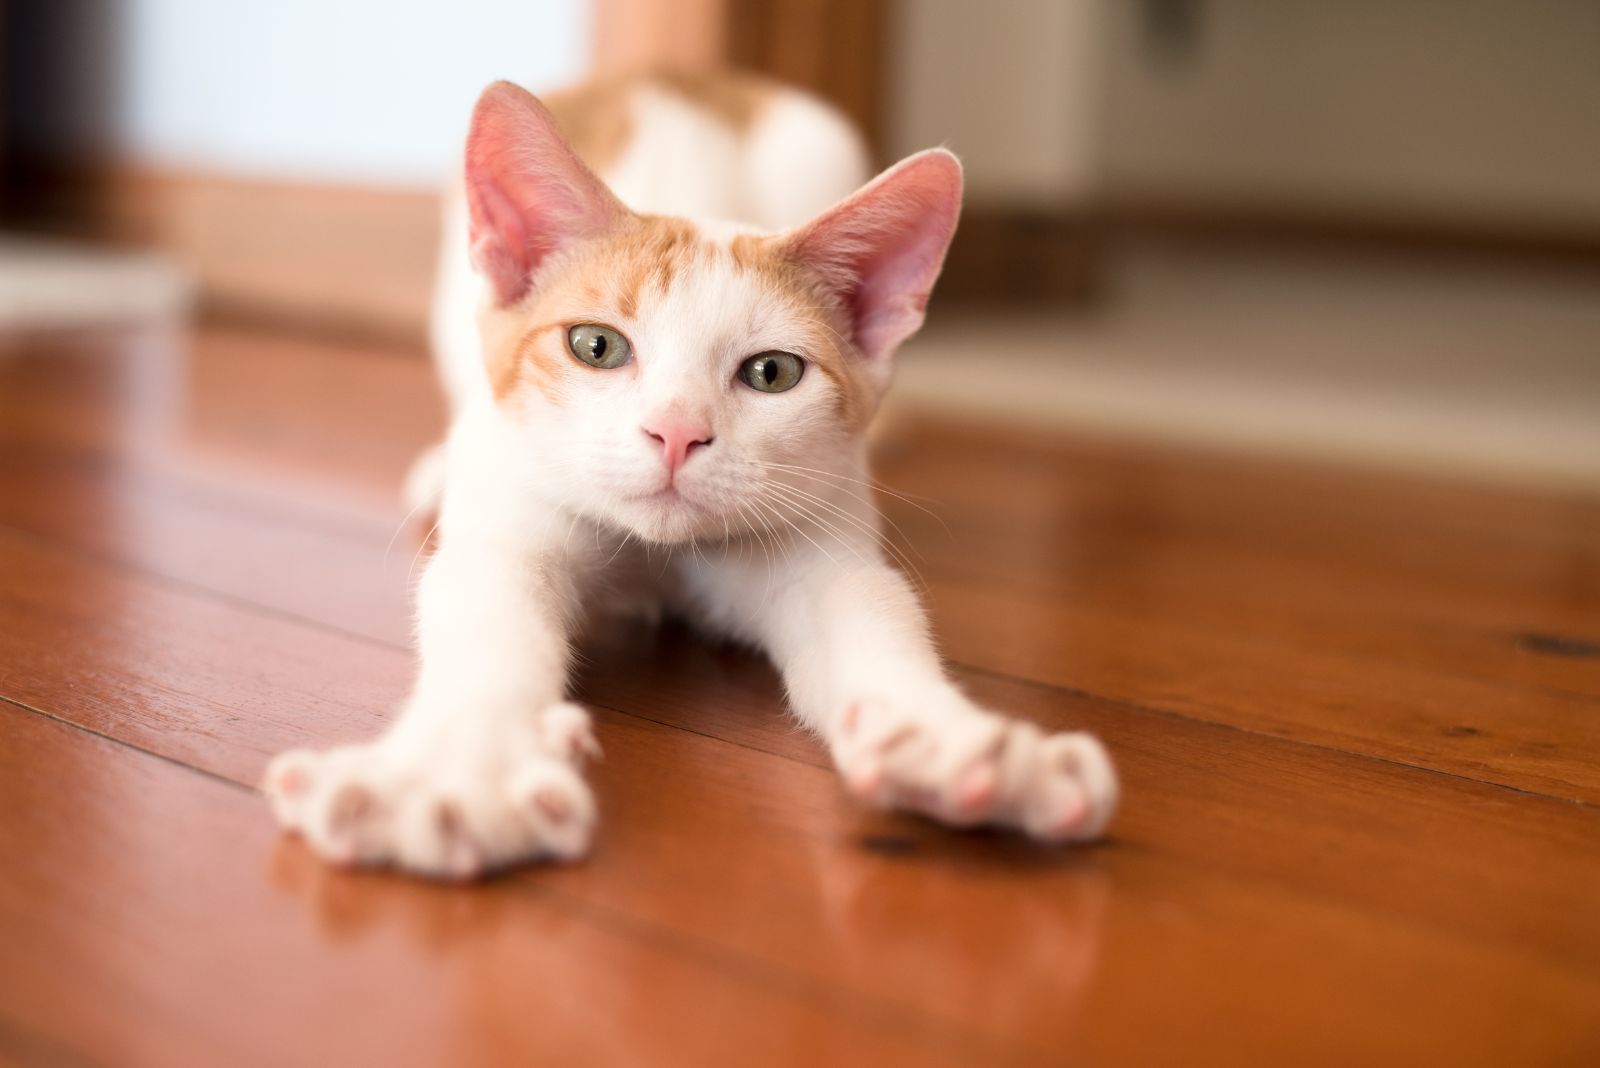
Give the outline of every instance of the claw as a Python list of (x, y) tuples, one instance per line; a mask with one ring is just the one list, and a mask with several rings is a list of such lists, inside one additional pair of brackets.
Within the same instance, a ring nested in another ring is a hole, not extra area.
[(298, 831), (303, 821), (303, 804), (311, 795), (316, 779), (312, 769), (317, 758), (315, 754), (302, 750), (296, 750), (281, 755), (270, 763), (263, 776), (261, 787), (266, 794), (278, 819), (287, 828)]
[(312, 783), (312, 779), (308, 770), (299, 764), (292, 764), (276, 770), (267, 784), (269, 790), (275, 791), (290, 799), (298, 799), (308, 791)]
[(532, 801), (546, 817), (556, 824), (563, 824), (573, 816), (572, 802), (559, 790), (552, 786), (544, 786), (534, 792)]
[(992, 762), (982, 761), (969, 770), (965, 775), (957, 791), (957, 804), (964, 815), (976, 816), (988, 808), (994, 799), (998, 782), (997, 772)]
[(563, 703), (550, 707), (543, 715), (540, 729), (547, 749), (564, 757), (574, 764), (581, 764), (585, 758), (598, 759), (603, 755), (594, 736), (589, 716), (581, 707), (570, 703)]
[(459, 805), (451, 801), (443, 801), (438, 804), (434, 816), (436, 827), (443, 844), (444, 866), (450, 876), (462, 880), (468, 880), (476, 877), (482, 869), (483, 861), (482, 856), (468, 829), (464, 815)]
[(341, 787), (328, 803), (326, 838), (334, 862), (349, 865), (359, 859), (360, 826), (377, 808), (376, 796), (366, 785), (351, 782)]
[(331, 835), (352, 836), (356, 828), (377, 806), (372, 790), (359, 783), (352, 783), (340, 787), (337, 794), (330, 800), (328, 810), (328, 825)]
[(597, 760), (603, 758), (603, 752), (591, 729), (586, 724), (581, 730), (575, 731), (570, 741), (571, 750), (570, 755), (574, 761), (579, 761), (585, 758)]
[(1060, 837), (1069, 835), (1080, 827), (1089, 811), (1086, 797), (1080, 792), (1073, 792), (1061, 810), (1051, 828), (1051, 836)]
[(852, 793), (865, 800), (873, 800), (882, 788), (884, 780), (884, 767), (881, 759), (873, 754), (858, 761), (846, 775), (846, 783)]

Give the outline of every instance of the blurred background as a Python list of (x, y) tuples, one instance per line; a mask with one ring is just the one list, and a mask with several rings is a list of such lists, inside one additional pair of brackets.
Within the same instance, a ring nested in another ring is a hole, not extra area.
[(1590, 488), (1600, 484), (1600, 6), (1585, 0), (792, 0), (279, 0), (271, 5), (189, 0), (0, 0), (0, 331), (70, 328), (142, 317), (183, 316), (391, 344), (397, 359), (421, 358), (437, 227), (436, 189), (456, 162), (470, 104), (485, 82), (507, 76), (537, 91), (636, 66), (752, 68), (811, 88), (856, 117), (883, 163), (930, 144), (950, 144), (968, 166), (970, 200), (927, 330), (904, 354), (899, 405), (991, 420)]

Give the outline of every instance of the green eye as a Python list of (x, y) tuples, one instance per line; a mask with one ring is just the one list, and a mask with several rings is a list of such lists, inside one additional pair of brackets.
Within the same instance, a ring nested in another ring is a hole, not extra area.
[(596, 324), (584, 324), (570, 328), (568, 335), (569, 348), (575, 357), (583, 363), (601, 369), (613, 369), (626, 363), (631, 355), (631, 345), (621, 333), (609, 327)]
[(791, 389), (800, 379), (805, 367), (804, 361), (796, 355), (780, 351), (768, 351), (750, 357), (741, 364), (738, 374), (745, 383), (762, 392), (779, 393)]

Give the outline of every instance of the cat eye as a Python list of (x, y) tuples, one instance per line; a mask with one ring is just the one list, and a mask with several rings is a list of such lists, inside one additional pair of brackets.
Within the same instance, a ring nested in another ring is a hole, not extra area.
[(804, 361), (794, 354), (780, 351), (767, 351), (747, 358), (741, 365), (738, 372), (740, 379), (753, 388), (762, 392), (777, 393), (789, 390), (800, 380), (805, 367)]
[(568, 347), (579, 361), (598, 369), (613, 369), (626, 363), (631, 355), (631, 345), (621, 333), (609, 327), (596, 324), (582, 324), (570, 328), (568, 332)]

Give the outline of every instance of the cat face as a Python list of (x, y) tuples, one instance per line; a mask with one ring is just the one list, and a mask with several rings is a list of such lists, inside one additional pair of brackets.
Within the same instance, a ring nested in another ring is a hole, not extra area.
[(537, 100), (502, 82), (480, 100), (468, 148), (467, 184), (475, 265), (490, 280), (495, 296), (480, 318), (495, 401), (515, 430), (520, 459), (554, 504), (654, 542), (672, 543), (785, 526), (824, 485), (818, 476), (850, 470), (887, 381), (894, 348), (917, 328), (955, 222), (960, 190), (959, 167), (947, 152), (925, 153), (904, 162), (813, 222), (777, 236), (628, 212), (576, 158)]
[(779, 523), (785, 511), (764, 491), (772, 481), (805, 487), (804, 467), (833, 470), (847, 463), (878, 400), (878, 387), (858, 353), (839, 339), (848, 322), (838, 299), (813, 280), (773, 238), (706, 230), (676, 219), (628, 218), (604, 234), (554, 256), (519, 302), (484, 314), (486, 353), (497, 400), (523, 432), (531, 453), (548, 459), (547, 484), (570, 509), (661, 543), (716, 536)]

